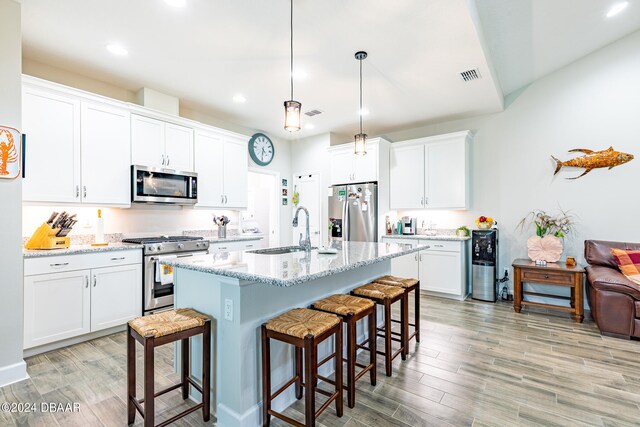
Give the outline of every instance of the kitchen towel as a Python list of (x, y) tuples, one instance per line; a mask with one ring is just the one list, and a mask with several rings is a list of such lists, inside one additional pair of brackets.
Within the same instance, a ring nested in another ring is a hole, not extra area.
[(168, 285), (173, 284), (174, 279), (173, 274), (173, 267), (163, 264), (162, 262), (168, 259), (172, 259), (178, 257), (174, 255), (172, 256), (167, 256), (156, 259), (155, 272), (155, 282), (164, 285)]

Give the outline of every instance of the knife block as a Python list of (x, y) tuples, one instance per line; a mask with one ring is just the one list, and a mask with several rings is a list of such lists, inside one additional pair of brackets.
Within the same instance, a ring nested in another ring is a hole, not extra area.
[(33, 234), (25, 245), (25, 249), (42, 249), (46, 250), (62, 248), (69, 248), (70, 244), (70, 239), (68, 236), (62, 237), (55, 236), (61, 230), (57, 228), (55, 229), (51, 228), (47, 223), (43, 223)]

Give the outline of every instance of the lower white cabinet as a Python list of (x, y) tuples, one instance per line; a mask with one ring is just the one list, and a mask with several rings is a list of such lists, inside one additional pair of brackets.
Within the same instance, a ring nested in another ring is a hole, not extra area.
[(228, 252), (238, 251), (253, 250), (258, 249), (264, 247), (264, 239), (258, 239), (254, 240), (235, 241), (229, 242), (211, 242), (209, 249), (209, 253)]
[[(25, 273), (36, 272), (41, 274), (26, 275), (24, 279), (24, 348), (27, 349), (125, 324), (129, 320), (141, 315), (142, 309), (142, 267), (139, 250), (135, 251), (111, 252), (34, 258), (25, 260)], [(54, 269), (68, 268), (73, 262), (84, 269), (51, 273)], [(49, 270), (42, 266), (45, 259)], [(97, 268), (85, 268), (93, 263)]]
[(414, 245), (423, 244), (430, 247), (417, 253), (391, 259), (391, 274), (400, 277), (406, 277), (419, 278), (422, 292), (444, 297), (462, 300), (469, 295), (469, 284), (467, 260), (467, 241), (459, 241), (410, 239), (399, 237), (383, 237), (383, 242), (409, 244)]

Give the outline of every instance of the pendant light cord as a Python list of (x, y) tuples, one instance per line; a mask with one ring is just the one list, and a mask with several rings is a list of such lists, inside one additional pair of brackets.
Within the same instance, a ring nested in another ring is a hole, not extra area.
[(359, 113), (360, 121), (360, 134), (362, 134), (362, 117), (363, 113), (362, 108), (363, 103), (362, 100), (362, 63), (363, 59), (359, 60), (360, 66), (360, 109)]
[(293, 48), (294, 50), (293, 43), (293, 0), (291, 0), (290, 3), (290, 71), (291, 93), (291, 100), (295, 99), (294, 98), (294, 92), (293, 71)]

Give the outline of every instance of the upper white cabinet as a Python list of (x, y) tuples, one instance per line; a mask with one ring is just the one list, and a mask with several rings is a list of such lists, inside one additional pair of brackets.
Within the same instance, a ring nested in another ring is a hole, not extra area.
[(193, 172), (194, 134), (194, 129), (135, 114), (131, 114), (131, 156), (133, 164), (154, 167), (168, 168), (181, 171)]
[(130, 113), (126, 109), (87, 102), (81, 102), (81, 151), (82, 201), (87, 203), (124, 205), (129, 204), (131, 199), (130, 192)]
[(390, 155), (390, 209), (469, 209), (469, 144), (471, 140), (471, 133), (466, 131), (432, 137), (424, 138), (392, 144)]
[(246, 208), (248, 204), (248, 171), (247, 148), (246, 142), (240, 138), (221, 133), (197, 130), (195, 136), (195, 169), (198, 174), (198, 207)]
[(130, 202), (130, 149), (129, 112), (125, 107), (114, 104), (86, 101), (73, 94), (25, 83), (23, 87), (23, 132), (27, 135), (26, 162), (26, 177), (23, 184), (23, 200), (30, 202), (63, 203), (86, 203), (106, 205), (128, 206)]
[(372, 182), (381, 180), (381, 168), (387, 168), (382, 159), (386, 157), (381, 154), (381, 144), (387, 151), (388, 141), (381, 138), (373, 138), (367, 141), (367, 155), (355, 155), (353, 144), (345, 144), (329, 148), (331, 160), (331, 185), (345, 184), (361, 182)]
[(25, 178), (23, 182), (23, 201), (72, 203), (80, 201), (81, 174), (80, 169), (80, 101), (74, 98), (24, 84), (23, 93), (22, 130), (27, 139)]

